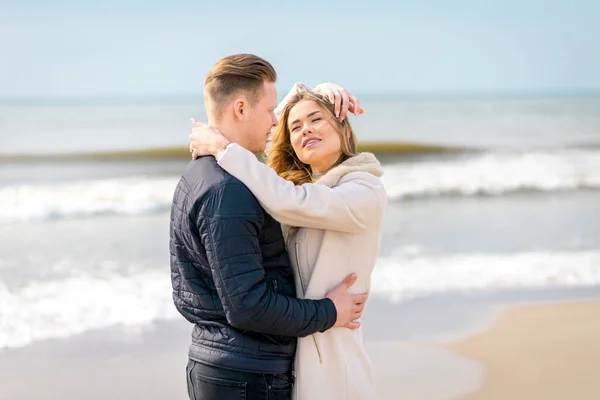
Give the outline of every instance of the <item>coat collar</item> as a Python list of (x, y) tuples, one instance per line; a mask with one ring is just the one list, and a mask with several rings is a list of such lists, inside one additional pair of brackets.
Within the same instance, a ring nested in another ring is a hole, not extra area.
[(326, 172), (326, 173), (315, 181), (315, 183), (322, 184), (331, 187), (335, 186), (344, 175), (353, 172), (366, 172), (378, 177), (382, 176), (383, 170), (380, 163), (372, 153), (363, 152), (351, 157), (335, 167)]

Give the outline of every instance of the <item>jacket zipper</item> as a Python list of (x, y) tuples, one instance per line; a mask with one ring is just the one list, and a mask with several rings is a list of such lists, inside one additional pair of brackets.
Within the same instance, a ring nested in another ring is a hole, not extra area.
[[(306, 288), (304, 286), (304, 281), (302, 276), (301, 267), (299, 262), (298, 251), (298, 241), (296, 241), (295, 244), (295, 251), (296, 263), (300, 280), (301, 287), (303, 294), (302, 292), (303, 299), (304, 297), (306, 292)], [(312, 336), (317, 352), (320, 364), (324, 364), (323, 363), (322, 355), (314, 334), (310, 336)]]

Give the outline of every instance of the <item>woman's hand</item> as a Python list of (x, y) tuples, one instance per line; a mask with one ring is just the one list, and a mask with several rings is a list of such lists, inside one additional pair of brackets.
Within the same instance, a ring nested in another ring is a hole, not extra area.
[(324, 95), (329, 98), (330, 101), (334, 106), (336, 117), (343, 121), (346, 117), (348, 112), (351, 112), (357, 116), (366, 112), (360, 106), (359, 100), (352, 93), (338, 85), (331, 83), (321, 83), (314, 88), (313, 91)]
[(230, 143), (217, 129), (192, 119), (194, 127), (189, 137), (190, 139), (190, 144), (189, 148), (193, 159), (197, 159), (199, 156), (210, 155), (216, 156), (216, 152)]

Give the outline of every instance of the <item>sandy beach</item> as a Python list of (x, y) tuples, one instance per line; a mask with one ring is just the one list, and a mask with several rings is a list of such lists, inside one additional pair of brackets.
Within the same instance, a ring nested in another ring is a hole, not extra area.
[(554, 400), (596, 400), (600, 398), (600, 301), (580, 301), (539, 305), (510, 307), (484, 333), (469, 337), (449, 347), (457, 352), (480, 362), (486, 367), (485, 383), (480, 390), (464, 398), (466, 400), (531, 400), (535, 399)]

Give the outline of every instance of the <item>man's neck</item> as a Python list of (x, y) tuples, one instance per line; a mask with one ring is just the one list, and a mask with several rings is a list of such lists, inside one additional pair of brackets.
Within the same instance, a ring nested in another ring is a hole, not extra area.
[(243, 134), (238, 126), (233, 122), (229, 120), (225, 119), (219, 120), (214, 120), (212, 123), (210, 117), (208, 120), (209, 124), (220, 132), (229, 142), (237, 144), (249, 150), (246, 146), (243, 138)]
[(215, 122), (211, 123), (209, 120), (209, 124), (216, 129), (229, 141), (233, 143), (237, 143), (237, 129), (230, 124), (222, 121)]

